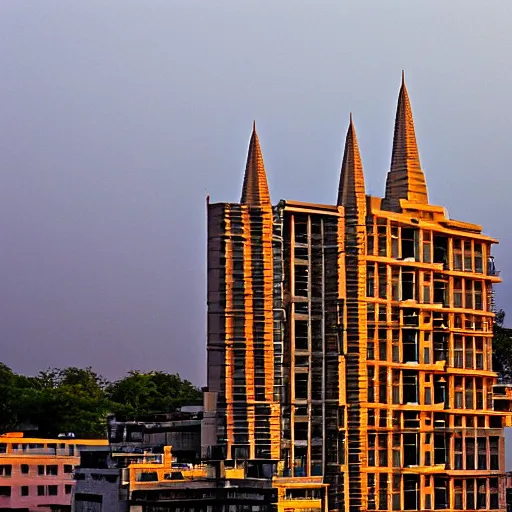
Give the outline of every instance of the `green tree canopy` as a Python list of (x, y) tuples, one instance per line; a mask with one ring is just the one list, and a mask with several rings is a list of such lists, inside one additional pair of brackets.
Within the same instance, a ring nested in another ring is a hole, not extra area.
[(109, 413), (114, 413), (124, 418), (133, 418), (153, 413), (170, 412), (187, 403), (200, 403), (201, 392), (187, 380), (183, 380), (177, 375), (160, 372), (131, 372), (125, 377), (113, 383), (108, 382), (89, 367), (84, 369), (73, 367), (62, 369), (53, 368), (42, 371), (34, 378), (16, 374), (6, 364), (0, 363), (0, 433), (25, 428), (29, 425), (36, 427), (38, 436), (54, 437), (61, 433), (73, 432), (77, 437), (88, 438), (101, 438), (106, 436), (106, 418)]
[(493, 331), (493, 369), (498, 373), (500, 378), (507, 381), (512, 380), (512, 329), (504, 327), (505, 312), (501, 309), (496, 315)]
[(182, 380), (178, 374), (170, 374), (158, 371), (144, 373), (137, 371), (132, 371), (124, 378), (114, 383), (107, 388), (107, 395), (113, 403), (123, 405), (116, 412), (122, 416), (138, 417), (154, 413), (162, 413), (175, 411), (179, 407), (185, 404), (201, 402), (201, 392), (187, 380)]

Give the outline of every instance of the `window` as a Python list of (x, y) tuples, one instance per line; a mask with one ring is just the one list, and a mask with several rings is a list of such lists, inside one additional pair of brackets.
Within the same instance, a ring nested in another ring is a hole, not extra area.
[(457, 308), (461, 308), (463, 307), (462, 292), (462, 279), (460, 278), (454, 278), (453, 283), (453, 295), (454, 307)]
[(375, 367), (373, 366), (368, 366), (368, 402), (375, 402), (375, 390), (374, 383), (375, 371)]
[(375, 293), (375, 274), (374, 265), (373, 264), (367, 266), (367, 297), (374, 297)]
[(368, 226), (367, 224), (367, 254), (369, 255), (373, 255), (374, 253), (374, 239), (373, 224), (369, 224)]
[(368, 435), (368, 465), (371, 466), (375, 466), (375, 441), (376, 435), (373, 433), (369, 434)]
[(308, 334), (309, 330), (309, 326), (307, 320), (295, 320), (295, 350), (309, 350), (309, 336)]
[(471, 241), (467, 240), (464, 243), (464, 271), (468, 272), (473, 270), (472, 257)]
[(56, 496), (58, 493), (58, 486), (56, 485), (52, 485), (48, 486), (48, 495), (51, 496)]
[(499, 468), (499, 437), (493, 437), (495, 436), (489, 438), (490, 446), (490, 469), (493, 470), (498, 470)]
[(463, 368), (463, 346), (462, 337), (458, 336), (456, 336), (454, 340), (454, 367), (457, 368)]
[(307, 399), (308, 393), (308, 373), (304, 374), (295, 374), (295, 399)]
[(388, 510), (387, 495), (388, 497), (388, 482), (387, 480), (388, 476), (384, 472), (379, 475), (379, 510)]
[(56, 465), (47, 465), (46, 468), (46, 475), (51, 476), (57, 476), (58, 474), (58, 466)]
[(466, 470), (474, 470), (475, 468), (475, 439), (466, 437)]
[(379, 298), (384, 299), (388, 298), (387, 297), (387, 270), (385, 265), (378, 265), (378, 294)]
[(379, 402), (382, 403), (387, 403), (387, 371), (386, 367), (380, 367), (379, 370)]
[(479, 369), (484, 369), (484, 359), (483, 338), (481, 337), (476, 337), (474, 338), (475, 342), (476, 362), (476, 368)]
[(396, 404), (394, 405), (400, 404), (400, 372), (398, 371), (392, 371), (392, 404)]
[(423, 234), (423, 261), (427, 263), (431, 263), (432, 261), (432, 253), (431, 246), (432, 232), (430, 231), (424, 231)]
[(399, 239), (398, 228), (396, 224), (392, 224), (391, 227), (391, 257), (395, 259), (399, 258)]
[(486, 503), (487, 499), (486, 486), (486, 480), (484, 479), (478, 479), (477, 482), (477, 508), (480, 509), (487, 509)]
[(28, 474), (29, 472), (29, 465), (27, 464), (21, 464), (21, 473), (24, 474)]
[(0, 496), (3, 497), (10, 497), (11, 495), (11, 487), (9, 486), (0, 486)]
[(294, 223), (295, 237), (295, 242), (300, 243), (307, 244), (308, 240), (308, 230), (307, 219), (300, 219), (296, 218)]
[(418, 234), (417, 230), (403, 227), (401, 230), (401, 255), (403, 259), (411, 259), (416, 260), (416, 249)]
[(29, 487), (27, 486), (22, 486), (21, 489), (21, 496), (29, 496)]
[(44, 476), (44, 465), (38, 465), (38, 475), (42, 476), (43, 474)]
[(490, 492), (490, 509), (498, 509), (499, 507), (498, 481), (498, 479), (496, 478), (492, 478), (489, 480)]
[(400, 450), (397, 450), (393, 449), (392, 454), (392, 463), (393, 467), (398, 468), (402, 467), (401, 466), (401, 454)]
[(472, 369), (474, 364), (473, 351), (473, 337), (469, 336), (465, 338), (465, 368)]
[(411, 300), (415, 300), (415, 274), (414, 270), (408, 267), (404, 267), (402, 271), (402, 301)]
[(473, 295), (473, 281), (466, 279), (465, 282), (465, 308), (468, 309), (472, 309), (474, 308)]
[(467, 510), (474, 509), (475, 507), (475, 499), (474, 486), (474, 482), (471, 478), (466, 481), (466, 508)]
[(462, 510), (463, 508), (462, 493), (462, 480), (455, 480), (454, 483), (454, 508), (457, 510)]
[(478, 453), (478, 462), (477, 469), (480, 470), (486, 470), (487, 468), (487, 459), (486, 438), (484, 437), (478, 437), (477, 439)]
[(454, 468), (457, 469), (463, 469), (463, 465), (462, 446), (462, 438), (460, 437), (455, 437), (454, 442)]
[(393, 267), (392, 266), (391, 275), (391, 286), (392, 300), (395, 301), (399, 301), (400, 299), (400, 272), (399, 268)]
[(482, 282), (480, 281), (475, 281), (474, 284), (474, 309), (479, 310), (483, 310), (482, 288)]
[(65, 494), (71, 494), (72, 490), (72, 485), (68, 484), (66, 484), (65, 487)]
[(44, 496), (45, 494), (45, 486), (41, 485), (38, 485), (37, 488), (37, 492), (38, 496)]
[(64, 466), (64, 473), (72, 473), (73, 467), (72, 465), (66, 464)]
[[(385, 225), (379, 225), (377, 229), (378, 229), (378, 255), (381, 256), (387, 256), (387, 226)], [(386, 222), (385, 220), (382, 222)]]
[(385, 329), (379, 329), (378, 333), (379, 339), (379, 358), (382, 362), (387, 360), (387, 333)]
[(0, 477), (11, 477), (12, 473), (12, 465), (0, 465)]
[(463, 407), (463, 395), (462, 390), (456, 390), (455, 393), (455, 403), (454, 408), (458, 409), (462, 409)]
[(295, 296), (304, 297), (308, 297), (308, 284), (309, 270), (307, 265), (295, 265), (294, 269), (295, 279)]
[(483, 273), (483, 265), (482, 248), (482, 244), (478, 243), (475, 243), (474, 246), (475, 271), (475, 272), (479, 273)]
[(474, 383), (473, 379), (469, 378), (467, 379), (466, 380), (466, 409), (474, 409)]
[(460, 239), (456, 239), (454, 240), (453, 241), (453, 269), (457, 271), (462, 271), (462, 243)]

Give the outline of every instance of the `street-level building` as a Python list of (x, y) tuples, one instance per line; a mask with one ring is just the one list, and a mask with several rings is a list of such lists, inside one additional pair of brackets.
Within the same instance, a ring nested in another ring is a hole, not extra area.
[(87, 440), (71, 438), (45, 439), (24, 437), (22, 433), (9, 433), (0, 436), (0, 510), (14, 510), (34, 512), (62, 512), (70, 510), (72, 493), (75, 483), (73, 476), (74, 468), (80, 463), (80, 451), (87, 447), (104, 445), (108, 445), (108, 440)]

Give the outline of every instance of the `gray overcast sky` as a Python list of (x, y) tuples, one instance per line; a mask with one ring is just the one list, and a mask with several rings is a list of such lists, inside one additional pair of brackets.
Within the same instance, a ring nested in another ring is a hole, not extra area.
[(209, 193), (213, 201), (238, 201), (252, 121), (256, 119), (274, 203), (281, 198), (334, 203), (349, 111), (353, 112), (365, 168), (367, 192), (381, 196), (390, 160), (392, 131), (401, 70), (405, 68), (422, 160), (432, 203), (446, 206), (452, 218), (483, 224), (485, 232), (502, 240), (494, 252), (505, 279), (498, 292), (499, 306), (512, 313), (511, 213), (512, 109), (511, 90), (512, 2), (447, 1), (211, 1), (173, 0), (43, 1), (4, 0), (0, 1), (0, 295), (1, 359), (18, 372), (33, 373), (48, 366), (89, 365), (111, 379), (131, 369), (161, 369), (181, 374), (201, 386), (205, 380), (205, 194)]

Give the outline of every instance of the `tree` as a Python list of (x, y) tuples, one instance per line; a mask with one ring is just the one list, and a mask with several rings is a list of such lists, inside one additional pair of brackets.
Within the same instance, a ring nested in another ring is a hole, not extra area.
[(40, 392), (31, 405), (30, 421), (38, 426), (41, 435), (55, 436), (61, 433), (73, 432), (77, 437), (104, 437), (106, 430), (106, 415), (113, 409), (113, 405), (107, 399), (104, 392), (107, 382), (89, 367), (83, 369), (75, 367), (70, 367), (63, 369), (49, 369), (39, 373)]
[(171, 412), (183, 404), (200, 403), (201, 392), (187, 380), (183, 380), (176, 374), (168, 374), (164, 372), (131, 372), (125, 377), (111, 384), (89, 367), (84, 369), (73, 367), (62, 369), (52, 368), (42, 371), (35, 378), (16, 374), (6, 364), (0, 363), (0, 432), (13, 431), (26, 424), (36, 425), (40, 436), (54, 437), (61, 433), (73, 432), (77, 437), (88, 438), (103, 438), (106, 434), (106, 418), (109, 413), (114, 413), (123, 418), (134, 418), (157, 412)]
[(162, 413), (175, 411), (179, 407), (187, 403), (200, 403), (201, 397), (201, 391), (186, 380), (182, 380), (178, 374), (170, 374), (158, 371), (144, 373), (137, 371), (132, 371), (124, 378), (115, 382), (107, 388), (107, 397), (115, 404), (123, 404), (115, 412), (121, 417), (138, 417), (153, 413)]
[(493, 329), (493, 368), (502, 380), (508, 381), (512, 380), (512, 329), (504, 327), (505, 312), (501, 310), (497, 312)]

